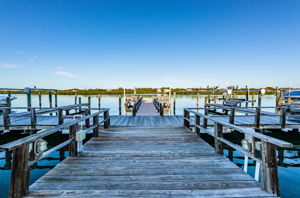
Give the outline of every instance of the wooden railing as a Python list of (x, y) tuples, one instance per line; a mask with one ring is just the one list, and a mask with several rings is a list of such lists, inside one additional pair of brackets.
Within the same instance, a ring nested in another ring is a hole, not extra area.
[[(262, 188), (266, 191), (278, 195), (280, 194), (279, 187), (278, 172), (277, 163), (276, 146), (284, 148), (290, 148), (294, 146), (292, 144), (269, 136), (267, 136), (250, 129), (240, 127), (230, 123), (222, 121), (216, 118), (211, 117), (207, 115), (193, 111), (197, 108), (185, 108), (184, 111), (184, 126), (191, 128), (191, 124), (195, 125), (194, 126), (194, 131), (196, 132), (197, 136), (201, 137), (201, 133), (206, 133), (214, 137), (215, 153), (223, 155), (223, 143), (239, 151), (245, 155), (245, 164), (244, 169), (247, 173), (248, 165), (248, 157), (256, 161), (255, 178), (259, 182), (259, 173), (262, 173), (261, 180)], [(224, 128), (230, 129), (244, 134), (245, 138), (242, 142), (242, 146), (233, 143), (224, 138), (223, 139), (223, 134)], [(214, 128), (207, 128), (207, 121), (214, 122)], [(191, 114), (193, 114), (193, 120)], [(261, 171), (259, 170), (261, 165)]]
[[(213, 109), (215, 112), (217, 109), (221, 109), (226, 111), (226, 114), (229, 114), (229, 119), (231, 124), (234, 124), (236, 113), (237, 112), (244, 113), (247, 115), (254, 115), (255, 117), (255, 129), (259, 129), (261, 125), (261, 116), (264, 115), (270, 117), (280, 117), (278, 125), (280, 125), (282, 129), (286, 128), (287, 112), (287, 107), (283, 106), (279, 107), (234, 107), (226, 106), (218, 104), (207, 104), (207, 106), (208, 110)], [(273, 112), (265, 111), (261, 111), (264, 109), (273, 109), (275, 110), (274, 114)]]
[[(37, 125), (38, 127), (37, 119), (37, 115), (42, 115), (55, 113), (58, 117), (58, 124), (62, 124), (64, 116), (65, 111), (65, 115), (69, 115), (80, 114), (85, 113), (86, 115), (89, 110), (86, 110), (82, 111), (83, 109), (81, 108), (85, 107), (89, 107), (89, 103), (84, 103), (82, 104), (70, 105), (51, 108), (29, 107), (31, 108), (25, 107), (4, 107), (0, 108), (3, 113), (3, 126), (4, 130), (9, 130), (10, 127), (13, 126), (10, 121), (11, 121), (11, 118), (22, 117), (30, 117), (30, 122), (31, 130), (35, 132)], [(13, 110), (27, 110), (25, 112), (13, 113), (9, 113)], [(75, 112), (71, 114), (70, 113), (71, 110), (75, 110)], [(28, 109), (30, 110), (28, 112), (27, 109)]]
[[(90, 122), (90, 119), (94, 120), (92, 126), (89, 125), (85, 127), (86, 133), (93, 132), (93, 136), (97, 138), (99, 131), (99, 126), (103, 123), (105, 128), (109, 127), (110, 120), (109, 115), (109, 109), (103, 109), (99, 111), (90, 115), (84, 116), (78, 119), (67, 122), (47, 130), (42, 130), (37, 133), (0, 146), (0, 151), (12, 152), (13, 154), (10, 191), (9, 198), (18, 198), (25, 195), (28, 192), (29, 184), (30, 166), (39, 160), (44, 158), (51, 153), (69, 145), (69, 156), (78, 156), (77, 143), (76, 136), (79, 131), (78, 125), (82, 122)], [(37, 143), (43, 141), (43, 138), (62, 130), (69, 127), (69, 139), (52, 148), (48, 150), (42, 150)], [(99, 116), (103, 113), (103, 120), (99, 123)], [(37, 152), (38, 149), (42, 152)]]
[(142, 99), (144, 98), (140, 97), (142, 98), (138, 98), (138, 100), (134, 103), (132, 111), (132, 115), (135, 116), (136, 116), (136, 114), (142, 103)]
[(158, 112), (159, 112), (160, 116), (164, 116), (164, 104), (159, 101), (159, 100), (155, 98), (154, 100), (153, 98), (153, 103)]

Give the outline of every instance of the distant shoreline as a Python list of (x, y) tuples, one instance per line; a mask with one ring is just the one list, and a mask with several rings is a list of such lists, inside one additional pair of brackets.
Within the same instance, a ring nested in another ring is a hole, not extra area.
[[(121, 88), (117, 89), (73, 89), (65, 90), (51, 91), (58, 94), (56, 95), (76, 95), (74, 94), (81, 95), (124, 95), (124, 90)], [(172, 94), (176, 93), (178, 95), (198, 95), (196, 94), (203, 95), (222, 95), (224, 92), (224, 90), (217, 89), (189, 88), (191, 89), (175, 88), (171, 90)], [(150, 95), (165, 94), (169, 94), (168, 90), (165, 92), (163, 88), (158, 93), (158, 89), (154, 88), (137, 88), (135, 91), (136, 91), (136, 95)], [(236, 95), (246, 95), (247, 91), (246, 89), (233, 89)], [(272, 95), (276, 94), (276, 88), (266, 88), (265, 96), (266, 95)], [(24, 92), (22, 91), (0, 91), (0, 94), (9, 94), (7, 93), (16, 94), (24, 94)], [(32, 91), (31, 93), (32, 95), (43, 94), (47, 94), (50, 92), (48, 91)], [(259, 89), (251, 88), (250, 91), (249, 95), (253, 95), (251, 94), (257, 95)], [(126, 94), (129, 95), (135, 94), (134, 93), (134, 89), (126, 89)], [(257, 90), (255, 91), (252, 90)]]

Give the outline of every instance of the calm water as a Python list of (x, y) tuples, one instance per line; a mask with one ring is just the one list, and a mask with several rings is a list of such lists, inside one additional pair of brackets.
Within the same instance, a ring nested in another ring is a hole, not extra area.
[[(284, 150), (284, 158), (280, 160), (279, 175), (281, 191), (281, 196), (286, 198), (299, 197), (300, 191), (299, 187), (300, 185), (300, 150)], [(63, 151), (53, 153), (46, 158), (38, 162), (31, 170), (30, 183), (32, 183), (47, 172), (58, 163), (66, 157), (68, 156), (68, 152), (65, 148)], [(0, 151), (0, 198), (7, 197), (9, 187), (11, 170), (9, 170), (10, 164), (10, 158), (5, 157), (5, 153)], [(176, 95), (176, 115), (183, 115), (183, 108), (188, 107), (196, 107), (197, 100), (197, 96), (185, 96)], [(113, 96), (101, 95), (101, 107), (110, 108), (110, 115), (118, 115), (118, 104), (119, 100), (118, 96)], [(74, 96), (58, 96), (58, 105), (65, 105), (74, 104)], [(18, 99), (12, 102), (12, 106), (19, 107), (26, 106), (26, 95), (15, 95)], [(275, 96), (264, 96), (262, 100), (262, 106), (275, 106)], [(233, 155), (233, 162), (242, 167), (244, 158), (244, 156), (240, 153), (234, 150)], [(299, 133), (295, 134), (285, 133), (284, 136), (291, 136), (290, 141), (295, 141), (291, 143), (299, 144), (300, 138)], [(50, 137), (53, 143), (53, 146), (64, 140), (67, 137), (56, 133), (57, 137)], [(43, 107), (49, 106), (49, 100), (48, 95), (42, 95), (42, 101)], [(91, 96), (92, 107), (98, 107), (98, 100), (97, 96)], [(32, 95), (32, 106), (38, 106), (38, 95)], [(253, 176), (255, 168), (252, 161), (249, 161), (249, 171)], [(7, 141), (7, 135), (0, 135), (0, 142), (1, 144)], [(205, 96), (200, 96), (199, 106), (203, 107)], [(82, 97), (82, 102), (87, 102), (87, 96), (79, 96)], [(22, 134), (16, 134), (16, 139), (26, 135)], [(152, 96), (147, 96), (143, 98), (150, 98)], [(225, 155), (227, 155), (229, 151), (225, 151)], [(240, 98), (244, 98), (242, 95)], [(54, 103), (54, 97), (53, 99), (53, 105)], [(171, 114), (173, 114), (173, 108)], [(53, 141), (54, 138), (56, 142)]]

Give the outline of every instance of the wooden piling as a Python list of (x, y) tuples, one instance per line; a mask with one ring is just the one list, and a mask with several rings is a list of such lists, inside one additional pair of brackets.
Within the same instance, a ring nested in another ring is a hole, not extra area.
[(201, 136), (200, 133), (200, 127), (199, 129), (200, 125), (200, 117), (201, 116), (197, 115), (195, 117), (195, 131), (197, 136), (200, 137)]
[(286, 126), (286, 107), (282, 107), (281, 112), (281, 119), (280, 117), (281, 123), (280, 122), (281, 125), (281, 129), (284, 129)]
[(28, 191), (29, 183), (30, 169), (28, 165), (28, 144), (23, 144), (22, 146), (18, 147), (13, 150), (13, 156), (11, 178), (10, 189), (9, 198), (19, 198), (25, 195)]
[(230, 112), (229, 121), (230, 124), (234, 124), (235, 118), (235, 108), (231, 108)]
[(276, 194), (278, 197), (280, 194), (278, 172), (277, 162), (276, 151), (275, 145), (272, 144), (268, 142), (262, 141), (262, 188), (266, 191), (270, 193)]
[(40, 110), (42, 107), (42, 99), (41, 92), (39, 92), (39, 104)]
[(97, 127), (93, 129), (93, 137), (98, 137), (99, 135), (99, 115), (97, 115), (93, 117), (93, 126), (98, 125)]
[(258, 129), (260, 128), (260, 124), (261, 112), (261, 108), (257, 107), (256, 109), (255, 122), (255, 128)]
[(173, 114), (176, 115), (176, 92), (174, 92), (173, 97)]
[(31, 108), (30, 110), (31, 124), (31, 128), (30, 135), (35, 134), (36, 132), (37, 119), (36, 116), (35, 108)]
[(214, 137), (215, 150), (216, 154), (224, 155), (223, 154), (223, 142), (218, 139), (218, 138), (222, 138), (223, 136), (223, 126), (221, 124), (217, 123), (214, 124), (214, 129), (215, 139)]
[(76, 139), (76, 134), (78, 126), (78, 124), (73, 124), (75, 125), (71, 125), (69, 128), (69, 138), (74, 140), (69, 144), (69, 155), (73, 157), (77, 156), (78, 152), (77, 151), (77, 143), (75, 139)]
[(190, 112), (184, 109), (184, 126), (188, 128), (190, 128), (190, 122), (187, 120), (185, 119), (190, 119)]
[(122, 110), (121, 106), (122, 108), (121, 95), (119, 95), (119, 115), (122, 115), (121, 108)]

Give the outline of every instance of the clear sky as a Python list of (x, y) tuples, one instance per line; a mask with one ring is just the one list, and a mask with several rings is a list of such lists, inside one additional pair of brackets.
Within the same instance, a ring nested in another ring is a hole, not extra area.
[(195, 87), (240, 85), (241, 88), (247, 84), (252, 87), (273, 86), (287, 86), (300, 87), (300, 0), (183, 0), (179, 1), (171, 0), (167, 1), (161, 0), (105, 0), (101, 1), (91, 0), (0, 0), (0, 87), (24, 88), (26, 86), (35, 86), (43, 88), (101, 88), (130, 87), (158, 87), (162, 86), (181, 87)]

